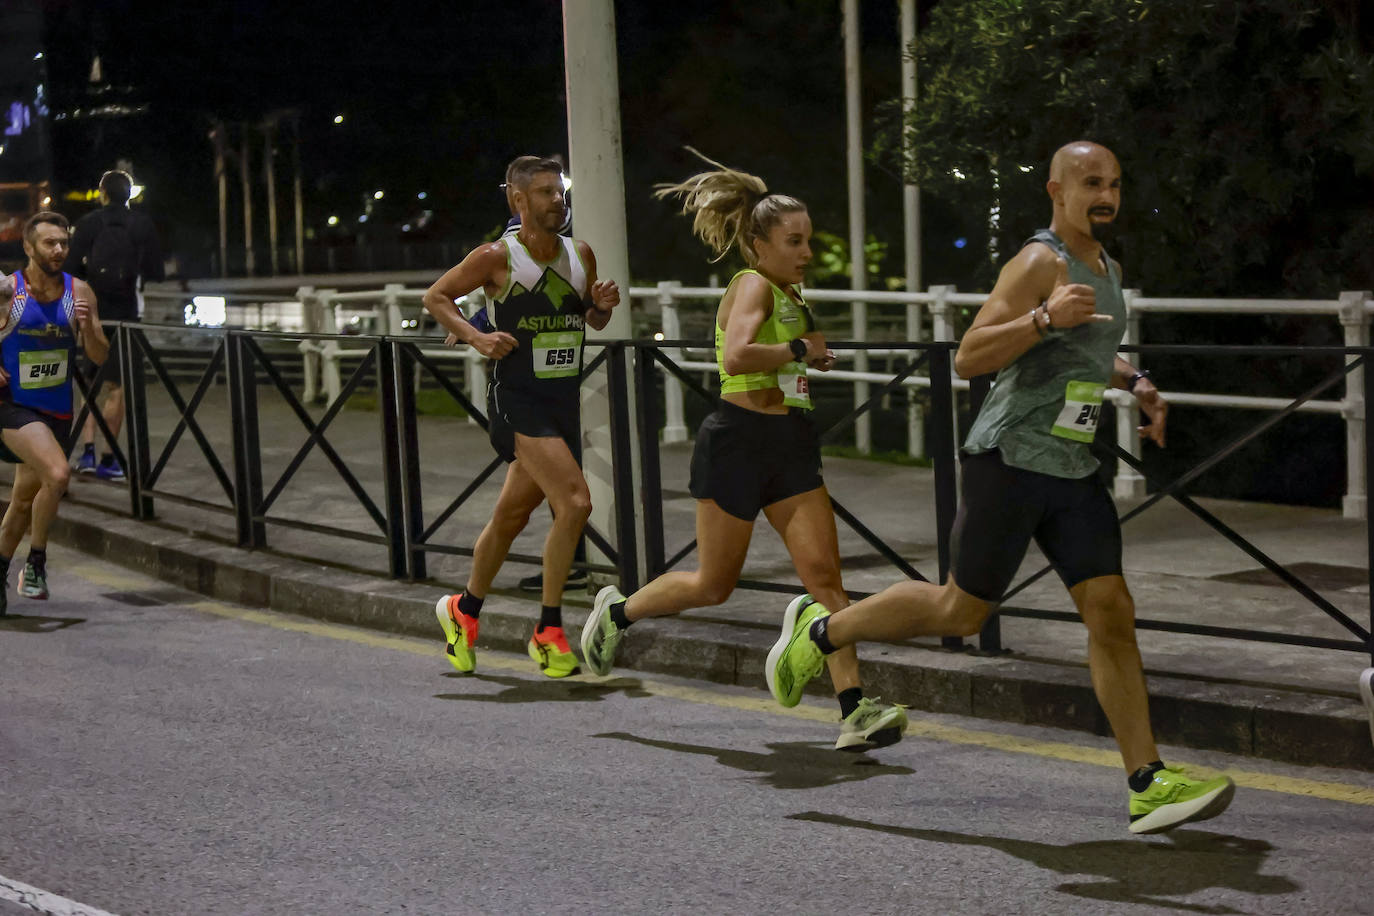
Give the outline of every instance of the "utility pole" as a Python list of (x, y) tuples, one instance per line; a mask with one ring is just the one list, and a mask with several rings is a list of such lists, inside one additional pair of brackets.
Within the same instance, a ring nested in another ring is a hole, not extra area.
[(248, 277), (255, 276), (255, 262), (253, 244), (250, 167), (250, 148), (251, 126), (245, 122), (242, 126), (242, 150), (240, 158), (240, 170), (242, 182), (244, 217), (245, 272)]
[(224, 125), (222, 121), (214, 119), (209, 135), (214, 151), (214, 171), (218, 192), (219, 262), (219, 272), (221, 277), (228, 277), (227, 199), (227, 160), (226, 153), (227, 139)]
[[(851, 290), (864, 292), (867, 288), (866, 244), (860, 82), (859, 17), (858, 0), (842, 0), (844, 56), (845, 61), (849, 237), (851, 261)], [(857, 300), (851, 303), (852, 333), (855, 341), (867, 341), (867, 303)], [(871, 451), (871, 416), (866, 412), (855, 420), (855, 446), (862, 455)], [(869, 395), (869, 382), (856, 382), (854, 388), (854, 404), (856, 408), (867, 402)], [(854, 371), (867, 372), (869, 367), (868, 352), (860, 349), (854, 356)]]
[(269, 243), (271, 274), (276, 277), (280, 273), (279, 265), (277, 207), (274, 170), (275, 132), (280, 113), (274, 113), (269, 115), (261, 126), (264, 138), (263, 153), (263, 164), (267, 198)]
[(299, 111), (293, 109), (288, 113), (292, 125), (293, 143), (293, 186), (295, 225), (295, 266), (297, 275), (305, 275), (304, 257), (303, 210), (301, 166), (300, 118)]

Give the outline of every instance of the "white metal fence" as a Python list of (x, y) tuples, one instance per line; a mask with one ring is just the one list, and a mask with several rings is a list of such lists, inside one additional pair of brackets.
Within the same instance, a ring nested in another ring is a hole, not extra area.
[[(302, 286), (293, 294), (223, 293), (223, 323), (247, 328), (341, 334), (340, 338), (301, 341), (307, 401), (322, 391), (332, 400), (341, 388), (339, 361), (351, 332), (432, 338), (436, 330), (419, 304), (424, 290), (389, 282), (379, 289), (346, 292)], [(957, 309), (982, 305), (986, 293), (960, 293), (950, 286), (933, 286), (921, 293), (808, 289), (810, 302), (849, 304), (848, 322), (830, 315), (826, 328), (831, 338), (880, 343), (884, 339), (954, 341)], [(1124, 343), (1142, 345), (1142, 319), (1147, 314), (1234, 315), (1296, 315), (1340, 321), (1345, 346), (1369, 346), (1374, 293), (1349, 290), (1333, 300), (1151, 298), (1127, 289), (1128, 323)], [(1364, 368), (1349, 371), (1341, 400), (1311, 400), (1300, 406), (1300, 411), (1340, 416), (1346, 429), (1347, 488), (1341, 504), (1345, 518), (1366, 517)], [(684, 314), (701, 319), (709, 329), (723, 287), (686, 287), (674, 280), (632, 287), (628, 294), (648, 319), (651, 334), (665, 340), (683, 340)], [(871, 383), (886, 384), (892, 375), (860, 369), (868, 361), (907, 356), (909, 351), (867, 348), (865, 361), (856, 350), (838, 349), (841, 365), (824, 377), (852, 383), (855, 406), (868, 400)], [(1284, 399), (1168, 389), (1167, 397), (1173, 405), (1266, 410), (1282, 409), (1290, 402)], [(144, 320), (162, 324), (184, 324), (193, 294), (178, 290), (149, 290)], [(684, 441), (687, 437), (681, 382), (665, 376), (665, 442)], [(426, 355), (465, 361), (467, 390), (479, 397), (486, 383), (481, 356), (467, 347), (446, 348), (436, 345)], [(714, 374), (717, 370), (712, 349), (670, 348), (666, 354), (684, 369)], [(1116, 436), (1119, 447), (1139, 456), (1140, 446), (1132, 410), (1117, 410)], [(1144, 479), (1119, 461), (1113, 488), (1120, 497), (1144, 496)], [(923, 421), (919, 405), (912, 403), (907, 414), (907, 451), (914, 455), (924, 454)], [(867, 413), (855, 425), (855, 445), (862, 453), (872, 449)], [(909, 388), (929, 387), (929, 376), (914, 374), (902, 383)], [(1121, 390), (1108, 393), (1117, 406), (1128, 405), (1132, 398)], [(461, 306), (470, 313), (480, 306), (480, 294)], [(886, 316), (868, 311), (868, 304), (887, 310)], [(955, 378), (956, 389), (967, 389), (967, 383)]]

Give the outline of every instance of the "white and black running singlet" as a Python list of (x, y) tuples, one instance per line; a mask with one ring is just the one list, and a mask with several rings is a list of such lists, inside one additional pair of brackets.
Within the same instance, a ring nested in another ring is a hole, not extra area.
[(575, 397), (580, 382), (588, 288), (588, 274), (572, 238), (558, 237), (558, 255), (550, 262), (535, 260), (515, 234), (499, 240), (506, 246), (509, 269), (506, 287), (493, 299), (487, 315), (495, 329), (514, 335), (518, 346), (493, 366), (493, 382), (505, 387), (519, 389), (548, 398)]

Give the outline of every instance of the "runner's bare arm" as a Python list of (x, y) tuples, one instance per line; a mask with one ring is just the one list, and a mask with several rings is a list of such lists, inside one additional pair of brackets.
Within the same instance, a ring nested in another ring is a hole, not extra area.
[(73, 289), (74, 303), (73, 318), (77, 327), (78, 340), (88, 358), (96, 364), (103, 364), (108, 357), (109, 343), (99, 318), (97, 298), (90, 286), (83, 280), (73, 278)]
[(1048, 246), (1038, 243), (1027, 246), (1005, 265), (994, 288), (963, 338), (955, 357), (955, 370), (964, 379), (1000, 370), (1040, 342), (1049, 329), (1068, 329), (1090, 321), (1110, 319), (1095, 312), (1095, 293), (1090, 285), (1068, 283), (1067, 264)]
[(442, 276), (426, 292), (422, 300), (424, 307), (450, 335), (471, 346), (489, 358), (499, 359), (509, 353), (516, 345), (515, 339), (509, 333), (498, 331), (488, 334), (481, 333), (463, 317), (454, 301), (481, 287), (490, 296), (498, 295), (505, 283), (508, 273), (507, 254), (503, 243), (497, 242), (480, 246)]
[[(755, 340), (763, 323), (771, 314), (773, 301), (771, 288), (767, 280), (757, 274), (742, 274), (734, 283), (723, 299), (716, 319), (724, 324), (725, 338), (722, 356), (723, 368), (726, 373), (735, 375), (776, 369), (795, 359), (789, 344), (762, 344)], [(805, 338), (808, 359), (825, 355), (825, 343), (818, 333)], [(812, 336), (820, 339), (813, 343)]]

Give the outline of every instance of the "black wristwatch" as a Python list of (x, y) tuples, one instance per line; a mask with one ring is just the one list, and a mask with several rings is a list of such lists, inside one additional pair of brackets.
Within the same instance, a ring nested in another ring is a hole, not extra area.
[(1128, 393), (1133, 393), (1135, 387), (1140, 380), (1150, 378), (1150, 372), (1147, 370), (1142, 370), (1134, 373), (1128, 380), (1125, 389)]
[(793, 356), (796, 361), (804, 361), (807, 354), (808, 350), (805, 340), (801, 338), (795, 338), (788, 342), (790, 350)]

